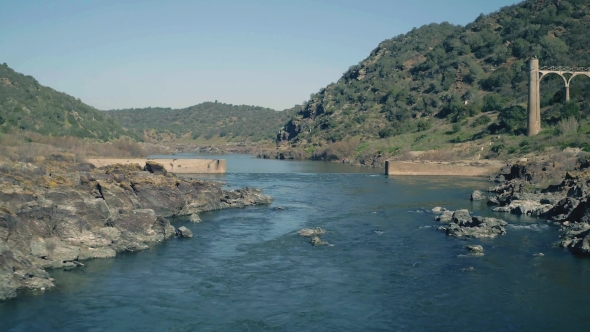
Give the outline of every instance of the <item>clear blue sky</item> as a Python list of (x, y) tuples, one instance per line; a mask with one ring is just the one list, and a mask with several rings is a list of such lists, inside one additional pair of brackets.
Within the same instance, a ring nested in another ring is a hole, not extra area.
[(472, 21), (481, 13), (493, 12), (504, 6), (519, 2), (514, 0), (355, 0), (264, 0), (166, 1), (0, 0), (0, 63), (5, 62), (16, 71), (33, 76), (42, 84), (74, 96), (99, 109), (157, 106), (178, 108), (215, 100), (236, 104), (258, 105), (282, 110), (308, 99), (310, 94), (335, 81), (351, 66), (362, 60), (382, 41), (428, 23), (444, 21), (464, 25)]

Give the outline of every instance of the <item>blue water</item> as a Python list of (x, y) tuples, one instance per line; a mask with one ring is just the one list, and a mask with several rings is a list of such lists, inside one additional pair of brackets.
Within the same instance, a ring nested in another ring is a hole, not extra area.
[[(120, 255), (114, 259), (88, 261), (85, 267), (74, 271), (52, 271), (57, 287), (42, 294), (26, 293), (16, 299), (0, 304), (0, 331), (398, 331), (545, 331), (590, 329), (590, 318), (587, 314), (590, 271), (590, 260), (580, 259), (551, 245), (558, 237), (557, 228), (538, 220), (492, 213), (485, 204), (469, 202), (471, 190), (486, 188), (490, 183), (476, 179), (429, 177), (385, 177), (380, 170), (363, 169), (330, 163), (271, 161), (236, 155), (228, 157), (228, 175), (205, 177), (224, 182), (231, 188), (249, 186), (260, 187), (275, 198), (273, 205), (207, 213), (201, 216), (204, 222), (197, 224), (177, 219), (175, 226), (188, 226), (197, 236), (191, 239), (174, 239), (141, 252)], [(502, 217), (511, 223), (505, 236), (484, 240), (463, 240), (449, 237), (435, 230), (434, 214), (426, 211), (435, 206), (470, 209), (481, 215)], [(314, 247), (295, 233), (303, 227), (322, 227), (329, 232), (322, 238), (333, 246)], [(465, 244), (482, 244), (485, 250), (484, 257), (463, 257)], [(535, 257), (541, 251), (545, 256)]]

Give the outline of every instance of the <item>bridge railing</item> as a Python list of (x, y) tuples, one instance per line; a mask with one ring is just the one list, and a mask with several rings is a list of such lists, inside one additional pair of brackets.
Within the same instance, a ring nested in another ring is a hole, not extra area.
[(590, 72), (590, 67), (577, 67), (557, 66), (544, 66), (546, 67), (541, 67), (540, 70), (547, 71), (552, 71), (571, 72)]

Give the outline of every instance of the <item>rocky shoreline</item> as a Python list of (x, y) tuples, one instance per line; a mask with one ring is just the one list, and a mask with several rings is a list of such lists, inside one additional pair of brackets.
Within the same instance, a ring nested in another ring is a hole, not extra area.
[[(476, 189), (471, 196), (472, 201), (487, 200), (488, 206), (494, 206), (493, 212), (533, 216), (560, 227), (560, 238), (555, 241), (554, 246), (565, 248), (577, 255), (590, 257), (590, 155), (581, 152), (566, 155), (552, 156), (545, 160), (537, 161), (522, 160), (505, 166), (489, 179), (497, 184), (487, 189), (487, 194)], [(438, 207), (432, 211), (441, 214), (435, 219), (448, 225), (439, 227), (450, 236), (491, 237), (505, 233), (503, 227), (507, 224), (500, 219), (490, 218), (471, 217), (467, 210), (447, 211)]]
[(189, 215), (191, 221), (200, 222), (198, 214), (205, 211), (265, 204), (270, 204), (273, 198), (261, 194), (261, 190), (253, 188), (224, 190), (219, 183), (179, 177), (169, 174), (155, 163), (142, 167), (138, 165), (114, 165), (98, 168), (86, 163), (76, 163), (72, 157), (67, 155), (53, 155), (48, 158), (40, 157), (32, 163), (17, 163), (5, 162), (0, 164), (0, 300), (16, 297), (20, 289), (44, 290), (55, 286), (47, 270), (56, 268), (69, 269), (83, 266), (82, 261), (95, 258), (110, 258), (121, 252), (147, 249), (151, 243), (160, 242), (175, 236), (191, 237), (192, 233), (186, 227), (177, 229), (165, 218)]

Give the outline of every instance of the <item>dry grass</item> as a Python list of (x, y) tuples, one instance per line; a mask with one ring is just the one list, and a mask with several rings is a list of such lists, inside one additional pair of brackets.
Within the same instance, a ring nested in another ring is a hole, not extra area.
[(351, 140), (349, 141), (342, 141), (331, 144), (326, 147), (318, 149), (312, 154), (312, 159), (317, 160), (333, 161), (347, 159), (353, 159), (356, 151), (359, 145), (359, 140)]
[(574, 133), (577, 132), (579, 125), (578, 121), (573, 117), (569, 117), (571, 118), (564, 119), (560, 121), (557, 125), (560, 135), (566, 135), (570, 133)]

